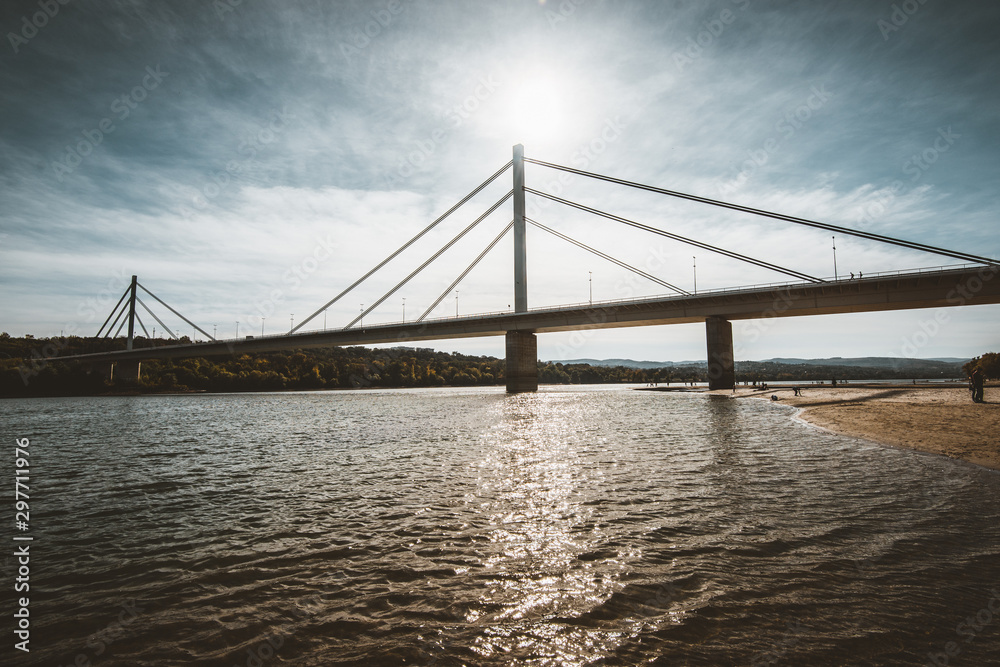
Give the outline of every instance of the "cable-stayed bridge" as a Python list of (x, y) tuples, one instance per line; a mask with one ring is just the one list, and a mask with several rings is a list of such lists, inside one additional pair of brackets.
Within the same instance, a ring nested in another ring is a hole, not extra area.
[[(522, 146), (516, 145), (511, 160), (461, 200), (286, 334), (218, 341), (140, 284), (136, 276), (96, 335), (119, 336), (127, 325), (126, 350), (64, 357), (90, 363), (127, 378), (138, 379), (141, 360), (219, 355), (329, 346), (341, 346), (502, 335), (506, 337), (506, 385), (509, 392), (537, 390), (537, 333), (621, 327), (706, 322), (710, 388), (731, 388), (735, 383), (732, 320), (959, 306), (1000, 303), (1000, 263), (995, 259), (659, 188), (525, 157)], [(537, 190), (525, 184), (525, 163), (616, 185), (803, 226), (936, 255), (961, 264), (922, 269), (885, 271), (847, 279), (818, 277)], [(783, 275), (784, 282), (705, 291), (689, 292), (526, 216), (526, 199), (528, 195)], [(529, 225), (626, 269), (670, 291), (665, 295), (529, 309), (526, 230)], [(512, 174), (513, 188), (343, 328), (306, 332), (306, 325), (365, 282), (509, 170)], [(366, 317), (508, 201), (512, 201), (513, 218), (415, 321), (363, 325)], [(513, 307), (505, 311), (460, 317), (432, 318), (427, 317), (508, 234), (514, 233), (513, 273), (514, 287)], [(134, 345), (136, 324), (149, 336), (142, 313), (156, 320), (170, 336), (177, 338), (142, 298), (148, 297), (202, 333), (209, 341), (137, 349)]]

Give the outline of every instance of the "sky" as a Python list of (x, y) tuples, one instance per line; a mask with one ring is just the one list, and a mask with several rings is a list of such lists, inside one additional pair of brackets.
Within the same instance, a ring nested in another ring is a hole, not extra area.
[[(518, 143), (531, 158), (674, 190), (995, 258), (1000, 257), (997, 215), (1000, 205), (1000, 5), (978, 1), (847, 2), (518, 0), (484, 2), (407, 0), (339, 1), (272, 0), (152, 1), (6, 0), (0, 17), (0, 329), (16, 336), (95, 335), (135, 273), (142, 285), (218, 338), (287, 331), (320, 308), (506, 164)], [(664, 197), (528, 164), (527, 186), (814, 276), (889, 271), (956, 264), (956, 260)], [(1000, 305), (734, 322), (736, 358), (861, 356), (970, 357), (1000, 349)], [(791, 278), (528, 195), (529, 217), (690, 292), (784, 281)], [(665, 294), (670, 291), (540, 230), (528, 227), (528, 299), (531, 308)], [(539, 335), (539, 358), (705, 359), (705, 326), (692, 324)], [(512, 189), (509, 170), (381, 270), (302, 328), (344, 327)], [(366, 323), (412, 320), (425, 311), (513, 217), (509, 200), (364, 319)], [(513, 301), (512, 240), (509, 233), (427, 317), (506, 311)], [(502, 337), (420, 343), (446, 351), (503, 356)], [(152, 308), (172, 330), (191, 336), (193, 329), (161, 308)]]

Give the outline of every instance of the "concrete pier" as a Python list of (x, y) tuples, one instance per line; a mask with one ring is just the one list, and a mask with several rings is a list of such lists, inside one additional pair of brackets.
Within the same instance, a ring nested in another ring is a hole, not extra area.
[(732, 325), (729, 321), (722, 317), (713, 316), (706, 319), (706, 327), (709, 389), (732, 389), (735, 385), (735, 376)]
[(120, 383), (133, 384), (137, 384), (140, 378), (141, 360), (122, 360), (114, 363), (110, 375), (110, 379)]
[(506, 336), (506, 391), (510, 393), (535, 392), (538, 388), (537, 347), (536, 334), (532, 332), (516, 331), (507, 331)]
[(88, 374), (97, 373), (107, 382), (111, 382), (113, 379), (114, 362), (95, 362), (86, 365)]

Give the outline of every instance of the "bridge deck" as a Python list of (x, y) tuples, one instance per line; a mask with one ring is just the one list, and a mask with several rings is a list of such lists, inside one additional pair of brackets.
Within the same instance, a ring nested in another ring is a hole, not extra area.
[(1000, 303), (1000, 280), (994, 280), (1000, 270), (998, 265), (882, 275), (825, 283), (795, 283), (715, 291), (696, 295), (643, 298), (537, 309), (518, 314), (509, 312), (431, 320), (418, 323), (394, 323), (352, 328), (214, 342), (197, 343), (62, 357), (92, 362), (195, 357), (308, 348), (389, 343), (405, 344), (416, 341), (505, 335), (507, 331), (550, 332), (702, 322), (711, 316), (733, 320), (963, 306)]

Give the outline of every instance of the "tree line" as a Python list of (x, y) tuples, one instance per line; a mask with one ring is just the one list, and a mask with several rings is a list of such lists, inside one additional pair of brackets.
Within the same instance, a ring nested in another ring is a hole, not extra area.
[(991, 352), (978, 357), (974, 358), (968, 362), (962, 367), (965, 374), (970, 377), (977, 368), (981, 371), (986, 378), (995, 379), (1000, 379), (1000, 354)]
[[(15, 338), (0, 333), (0, 397), (86, 395), (128, 392), (225, 392), (348, 389), (370, 387), (504, 386), (505, 361), (494, 357), (441, 352), (428, 348), (397, 347), (383, 350), (360, 347), (338, 347), (142, 362), (140, 381), (136, 384), (117, 379), (109, 383), (100, 369), (77, 362), (50, 361), (45, 357), (124, 350), (125, 340), (72, 337), (37, 339), (30, 336)], [(646, 369), (623, 366), (608, 367), (552, 362), (538, 362), (540, 384), (599, 384), (610, 383), (667, 384), (707, 382), (707, 368), (704, 364)], [(810, 380), (908, 379), (914, 377), (913, 368), (902, 369), (780, 364), (773, 362), (736, 362), (737, 383)], [(988, 377), (1000, 377), (999, 356), (991, 352), (968, 363), (980, 363)], [(168, 345), (172, 341), (135, 338), (135, 348)], [(918, 377), (935, 377), (944, 370), (929, 368)], [(958, 363), (950, 377), (960, 377)]]

